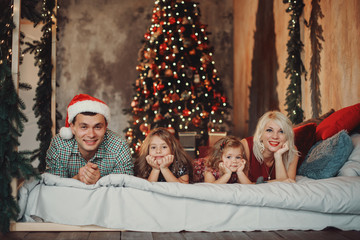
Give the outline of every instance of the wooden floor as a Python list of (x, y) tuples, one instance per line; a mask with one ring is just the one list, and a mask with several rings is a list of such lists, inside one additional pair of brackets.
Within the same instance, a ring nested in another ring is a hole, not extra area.
[(276, 231), (262, 232), (258, 231), (250, 232), (218, 232), (214, 233), (204, 232), (190, 232), (170, 233), (132, 232), (128, 231), (120, 232), (11, 232), (5, 235), (0, 233), (0, 240), (21, 240), (23, 239), (30, 240), (149, 240), (167, 240), (176, 239), (199, 240), (213, 240), (217, 239), (222, 240), (229, 240), (233, 239), (240, 240), (280, 240), (284, 239), (299, 240), (360, 240), (360, 231), (343, 231), (335, 229), (327, 229), (322, 231)]

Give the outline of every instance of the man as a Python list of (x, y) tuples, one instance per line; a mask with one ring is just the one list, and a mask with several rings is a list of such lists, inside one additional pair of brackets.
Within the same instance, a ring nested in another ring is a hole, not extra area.
[(103, 101), (85, 94), (79, 94), (74, 97), (68, 106), (65, 127), (60, 129), (60, 133), (53, 138), (49, 147), (46, 158), (47, 167), (46, 172), (57, 175), (61, 177), (68, 177), (76, 179), (87, 184), (94, 184), (103, 176), (110, 174), (128, 174), (133, 175), (133, 163), (131, 157), (130, 150), (126, 142), (113, 132), (107, 128), (110, 117), (110, 111), (108, 106)]

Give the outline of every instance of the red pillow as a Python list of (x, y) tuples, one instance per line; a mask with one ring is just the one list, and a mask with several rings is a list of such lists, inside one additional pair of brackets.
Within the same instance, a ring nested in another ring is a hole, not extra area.
[(328, 117), (323, 120), (318, 126), (316, 130), (316, 141), (324, 140), (334, 135), (340, 131), (344, 129), (350, 132), (358, 125), (360, 124), (360, 103), (343, 108), (335, 112)]
[(317, 126), (317, 124), (315, 123), (310, 123), (294, 128), (293, 129), (295, 137), (295, 145), (300, 153), (299, 161), (297, 166), (299, 167), (302, 163), (311, 147), (315, 144), (315, 134)]

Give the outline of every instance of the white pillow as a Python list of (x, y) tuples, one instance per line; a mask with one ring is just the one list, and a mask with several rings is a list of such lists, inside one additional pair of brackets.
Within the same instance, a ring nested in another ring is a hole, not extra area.
[(352, 134), (351, 137), (354, 147), (354, 148), (349, 157), (348, 160), (339, 171), (338, 177), (339, 176), (360, 176), (360, 134), (355, 133), (357, 134)]

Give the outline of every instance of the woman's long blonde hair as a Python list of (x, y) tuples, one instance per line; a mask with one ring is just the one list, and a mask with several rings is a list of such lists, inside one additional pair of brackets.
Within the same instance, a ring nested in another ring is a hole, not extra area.
[(286, 169), (297, 154), (298, 156), (298, 152), (296, 149), (294, 141), (294, 136), (293, 127), (291, 121), (282, 113), (278, 111), (269, 111), (264, 114), (259, 120), (255, 132), (253, 142), (254, 142), (253, 147), (253, 151), (255, 156), (259, 163), (263, 163), (264, 159), (261, 149), (262, 148), (261, 137), (265, 131), (266, 124), (270, 121), (274, 121), (283, 131), (288, 142), (289, 151), (283, 154), (283, 161)]

